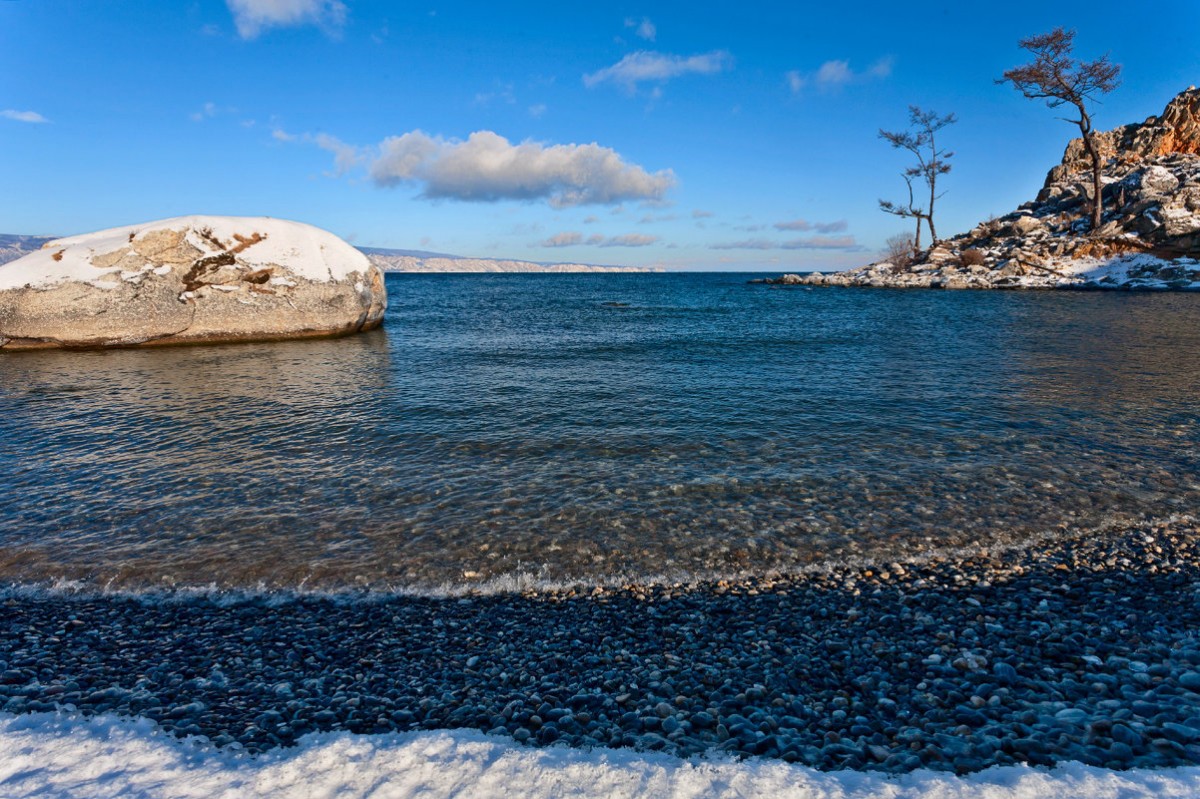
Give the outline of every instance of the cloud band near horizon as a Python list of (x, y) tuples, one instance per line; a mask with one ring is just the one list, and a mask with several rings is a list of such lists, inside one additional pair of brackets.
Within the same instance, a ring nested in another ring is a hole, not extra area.
[(617, 247), (639, 247), (648, 246), (661, 240), (660, 236), (641, 234), (628, 234), (608, 237), (597, 234), (591, 235), (585, 239), (582, 233), (573, 231), (568, 231), (553, 235), (541, 242), (538, 246), (551, 248), (578, 246)]
[(764, 239), (754, 239), (726, 242), (719, 242), (708, 245), (708, 249), (719, 250), (733, 250), (737, 249), (756, 250), (803, 250), (808, 249), (857, 251), (863, 248), (852, 235), (830, 237), (818, 235), (806, 238), (794, 239), (780, 242)]

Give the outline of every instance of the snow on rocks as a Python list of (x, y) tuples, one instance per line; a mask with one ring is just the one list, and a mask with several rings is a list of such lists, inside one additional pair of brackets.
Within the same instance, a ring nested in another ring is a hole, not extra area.
[(1092, 192), (1082, 140), (1070, 142), (1060, 164), (1051, 169), (1038, 198), (1001, 217), (983, 222), (967, 233), (943, 241), (913, 258), (911, 263), (879, 262), (848, 271), (828, 274), (789, 275), (761, 282), (789, 285), (895, 287), (901, 288), (1114, 289), (1200, 290), (1200, 90), (1192, 88), (1175, 97), (1160, 116), (1097, 135), (1100, 152), (1105, 156), (1102, 227), (1091, 232), (1087, 219)]
[(209, 216), (186, 216), (48, 241), (40, 250), (0, 266), (0, 348), (98, 347), (278, 339), (349, 334), (380, 325), (386, 305), (382, 272), (361, 253), (331, 233), (300, 223), (268, 218)]

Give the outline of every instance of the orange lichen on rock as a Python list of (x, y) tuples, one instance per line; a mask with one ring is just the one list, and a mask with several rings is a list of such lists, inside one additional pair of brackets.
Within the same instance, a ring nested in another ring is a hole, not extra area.
[(1068, 254), (1073, 258), (1106, 258), (1133, 253), (1140, 253), (1149, 251), (1150, 247), (1143, 242), (1127, 239), (1088, 239), (1083, 241)]
[(1161, 118), (1161, 123), (1165, 128), (1158, 154), (1164, 155), (1173, 153), (1200, 154), (1200, 92), (1193, 87), (1177, 96), (1168, 106)]

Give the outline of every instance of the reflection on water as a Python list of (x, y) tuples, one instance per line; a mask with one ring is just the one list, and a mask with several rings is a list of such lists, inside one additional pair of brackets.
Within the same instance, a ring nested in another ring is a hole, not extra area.
[(38, 352), (0, 356), (0, 581), (71, 580), (114, 586), (421, 587), (530, 573), (551, 579), (609, 579), (623, 575), (716, 573), (793, 567), (831, 557), (892, 554), (1007, 539), (1054, 528), (1192, 510), (1200, 490), (1200, 295), (776, 290), (720, 275), (440, 276), (389, 276), (389, 319), (383, 331), (344, 340), (86, 353)]

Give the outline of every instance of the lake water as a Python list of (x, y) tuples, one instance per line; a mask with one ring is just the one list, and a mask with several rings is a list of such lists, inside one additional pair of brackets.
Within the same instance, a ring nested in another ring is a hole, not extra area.
[(1200, 294), (954, 292), (778, 288), (747, 284), (748, 274), (656, 275), (388, 275), (390, 309), (384, 330), (344, 340), (93, 352), (41, 352), (0, 354), (0, 584), (72, 584), (125, 590), (215, 586), (222, 589), (419, 590), (510, 587), (534, 580), (608, 582), (651, 577), (673, 579), (788, 570), (848, 557), (892, 558), (942, 547), (986, 547), (1055, 530), (1195, 511), (1200, 493)]

